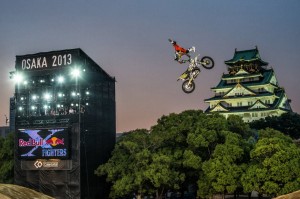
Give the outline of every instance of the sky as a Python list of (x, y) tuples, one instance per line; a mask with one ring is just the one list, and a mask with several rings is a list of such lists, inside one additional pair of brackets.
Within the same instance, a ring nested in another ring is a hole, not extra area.
[[(9, 116), (9, 98), (14, 94), (14, 83), (9, 78), (9, 72), (15, 70), (15, 56), (74, 48), (80, 48), (105, 70), (109, 74), (116, 78), (116, 100), (117, 132), (125, 132), (141, 128), (150, 129), (161, 116), (192, 109), (205, 111), (208, 106), (203, 100), (213, 96), (212, 88), (218, 84), (223, 73), (227, 73), (227, 67), (223, 62), (232, 58), (235, 50), (246, 50), (258, 47), (262, 60), (266, 61), (275, 71), (280, 86), (285, 88), (288, 98), (292, 100), (291, 106), (294, 112), (300, 113), (300, 66), (299, 62), (300, 52), (300, 0), (253, 0), (249, 1), (231, 0), (151, 0), (146, 1), (136, 0), (91, 0), (87, 1), (79, 0), (12, 0), (10, 1), (1, 1), (0, 12), (0, 126), (5, 126), (5, 115)], [(185, 48), (196, 46), (196, 54), (213, 57), (216, 66), (210, 70), (202, 69), (195, 82), (197, 87), (192, 94), (185, 94), (181, 89), (181, 82), (177, 82), (177, 78), (188, 66), (177, 63), (173, 60), (174, 51), (167, 38), (172, 38)]]

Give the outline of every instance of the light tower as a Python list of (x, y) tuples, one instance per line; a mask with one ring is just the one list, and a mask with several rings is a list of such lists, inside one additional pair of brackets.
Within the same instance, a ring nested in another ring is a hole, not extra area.
[(13, 74), (18, 74), (17, 83), (15, 89), (15, 157), (15, 183), (24, 186), (35, 189), (58, 199), (95, 198), (105, 198), (108, 188), (104, 180), (94, 175), (94, 170), (108, 159), (115, 143), (116, 120), (115, 114), (115, 79), (109, 75), (87, 55), (80, 49), (63, 50), (16, 56), (16, 70)]

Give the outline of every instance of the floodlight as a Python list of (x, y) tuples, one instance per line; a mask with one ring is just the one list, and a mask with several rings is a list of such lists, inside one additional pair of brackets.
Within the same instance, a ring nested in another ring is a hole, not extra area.
[(59, 76), (57, 79), (59, 83), (63, 83), (64, 81), (64, 77), (63, 76)]
[(16, 83), (20, 83), (23, 79), (23, 77), (20, 73), (16, 73), (15, 75), (14, 73), (13, 79)]
[(21, 107), (19, 107), (18, 110), (21, 111), (24, 109)]
[(76, 78), (80, 76), (80, 70), (76, 68), (71, 71), (71, 75)]
[(31, 110), (35, 110), (37, 108), (35, 106), (31, 106)]
[(36, 100), (37, 98), (36, 94), (35, 96), (34, 94), (32, 97), (33, 100)]
[(90, 94), (89, 91), (86, 91), (86, 95), (89, 95)]
[(44, 96), (45, 101), (46, 100), (50, 100), (51, 96), (49, 93), (45, 93)]
[(71, 94), (72, 96), (76, 96), (76, 92), (73, 91)]

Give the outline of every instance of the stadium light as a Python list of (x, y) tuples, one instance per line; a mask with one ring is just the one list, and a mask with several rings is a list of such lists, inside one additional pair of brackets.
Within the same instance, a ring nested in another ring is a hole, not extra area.
[(59, 76), (57, 79), (59, 83), (63, 83), (64, 81), (64, 77), (63, 76)]
[(35, 95), (33, 95), (32, 98), (34, 100), (36, 100), (38, 97)]
[(45, 93), (44, 96), (45, 101), (46, 100), (50, 100), (51, 96), (49, 93)]
[(13, 79), (16, 83), (20, 83), (23, 79), (23, 76), (19, 73), (15, 73), (12, 78), (13, 78)]
[(71, 75), (76, 78), (79, 77), (81, 72), (80, 71), (78, 68), (74, 68), (73, 70), (72, 68)]

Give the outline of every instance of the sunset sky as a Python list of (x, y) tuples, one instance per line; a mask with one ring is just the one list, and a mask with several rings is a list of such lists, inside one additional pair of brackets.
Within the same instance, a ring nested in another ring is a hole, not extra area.
[[(108, 73), (116, 78), (117, 133), (142, 128), (151, 128), (162, 115), (167, 115), (173, 112), (177, 113), (190, 109), (198, 109), (205, 110), (208, 106), (203, 100), (213, 96), (213, 92), (209, 89), (219, 83), (221, 75), (228, 71), (224, 61), (232, 58), (235, 50), (245, 50), (257, 47), (263, 60), (269, 63), (275, 71), (280, 86), (284, 87), (287, 95), (292, 101), (292, 110), (300, 114), (300, 11), (300, 0), (253, 0), (249, 1), (231, 0), (150, 0), (146, 1), (136, 0), (91, 0), (87, 1), (77, 0), (13, 0), (1, 2), (0, 15), (0, 126), (5, 126), (5, 115), (9, 115), (9, 99), (14, 93), (14, 84), (9, 78), (9, 72), (14, 70), (15, 62), (15, 56), (63, 49), (80, 48), (86, 53)], [(215, 61), (215, 67), (211, 70), (203, 69), (196, 81), (196, 88), (193, 94), (184, 94), (181, 89), (181, 82), (176, 81), (179, 75), (186, 69), (186, 65), (176, 63), (173, 59), (173, 49), (167, 38), (172, 38), (184, 47), (196, 46), (196, 54), (211, 56)]]

